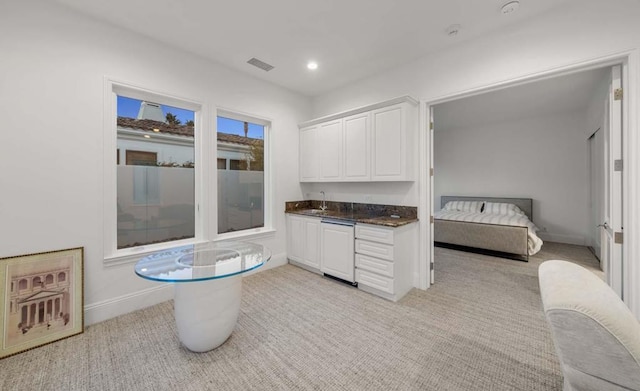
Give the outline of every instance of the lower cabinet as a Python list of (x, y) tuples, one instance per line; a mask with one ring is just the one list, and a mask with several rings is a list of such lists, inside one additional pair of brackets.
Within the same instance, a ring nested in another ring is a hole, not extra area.
[(413, 223), (402, 227), (392, 228), (363, 224), (357, 224), (355, 231), (355, 278), (359, 288), (370, 293), (395, 301), (403, 297), (413, 286), (413, 263), (417, 256), (417, 224)]
[(354, 225), (344, 225), (333, 223), (321, 222), (320, 227), (321, 234), (320, 237), (321, 271), (326, 274), (333, 276), (352, 283), (355, 281), (354, 276)]
[(401, 299), (413, 286), (414, 263), (418, 256), (418, 224), (414, 223), (395, 228), (357, 223), (355, 227), (321, 222), (321, 218), (287, 214), (287, 257), (294, 264), (317, 273), (327, 274), (349, 282), (357, 282), (359, 289), (393, 301)]
[(287, 223), (287, 258), (316, 272), (320, 271), (320, 218), (297, 216), (299, 215), (286, 215)]

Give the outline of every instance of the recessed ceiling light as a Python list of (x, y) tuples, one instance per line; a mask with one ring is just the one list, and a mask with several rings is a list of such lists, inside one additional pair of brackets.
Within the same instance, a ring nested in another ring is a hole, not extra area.
[(503, 5), (501, 9), (501, 13), (504, 15), (511, 14), (515, 12), (519, 9), (520, 3), (519, 1), (512, 1)]
[(452, 37), (458, 35), (459, 32), (461, 28), (462, 27), (458, 24), (453, 24), (448, 27), (447, 27), (445, 31), (447, 35)]
[(316, 70), (318, 67), (318, 63), (314, 61), (311, 61), (307, 63), (307, 68), (310, 70)]
[(157, 128), (154, 128), (153, 131), (155, 132), (159, 132), (161, 131)]
[(149, 135), (144, 135), (144, 138), (151, 138), (151, 136)]

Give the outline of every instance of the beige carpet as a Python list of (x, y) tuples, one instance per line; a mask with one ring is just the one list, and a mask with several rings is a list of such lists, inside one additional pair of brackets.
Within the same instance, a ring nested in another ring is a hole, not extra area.
[(369, 390), (561, 390), (562, 377), (541, 309), (537, 278), (537, 266), (545, 259), (568, 259), (596, 269), (595, 259), (585, 248), (547, 243), (539, 254), (526, 263), (436, 248), (436, 284), (427, 291), (412, 290), (400, 303), (392, 303), (289, 265), (263, 272), (244, 279), (242, 308), (237, 327), (230, 339), (221, 347), (208, 353), (194, 354), (181, 347), (177, 339), (171, 301), (88, 327), (83, 334), (11, 357), (0, 360), (0, 390)]

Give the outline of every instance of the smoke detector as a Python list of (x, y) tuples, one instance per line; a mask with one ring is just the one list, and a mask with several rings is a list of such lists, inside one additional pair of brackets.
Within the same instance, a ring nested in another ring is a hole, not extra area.
[(519, 9), (520, 3), (519, 1), (510, 1), (502, 6), (501, 10), (501, 14), (506, 15), (514, 13)]
[(457, 24), (453, 24), (446, 28), (445, 32), (448, 36), (452, 37), (457, 36), (461, 28), (461, 25)]

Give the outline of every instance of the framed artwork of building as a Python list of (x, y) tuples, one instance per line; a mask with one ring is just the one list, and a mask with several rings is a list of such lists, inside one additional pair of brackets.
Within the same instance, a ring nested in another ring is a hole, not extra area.
[(82, 333), (84, 329), (83, 296), (83, 247), (63, 250), (4, 258), (0, 259), (0, 313), (2, 317), (0, 324), (0, 359), (15, 354), (65, 338)]

